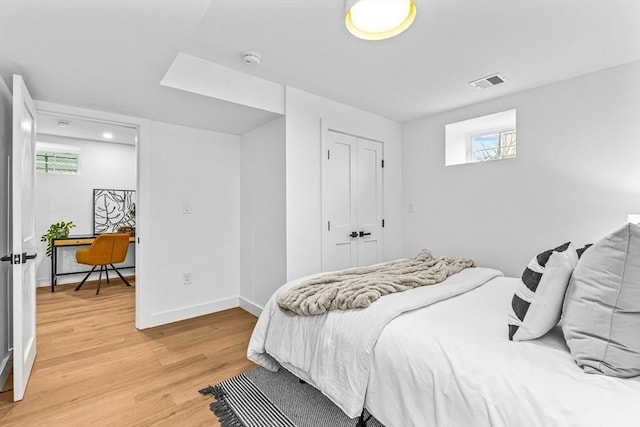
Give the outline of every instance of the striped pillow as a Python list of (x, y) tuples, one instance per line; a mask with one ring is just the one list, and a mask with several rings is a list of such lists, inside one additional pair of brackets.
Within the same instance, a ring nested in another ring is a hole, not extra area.
[(594, 245), (592, 244), (586, 244), (585, 246), (576, 250), (579, 259), (580, 257), (581, 259), (582, 254), (588, 249), (592, 246)]
[(522, 280), (513, 297), (510, 311), (508, 316), (509, 340), (519, 341), (535, 339), (545, 334), (555, 326), (560, 319), (563, 300), (572, 273), (578, 261), (577, 253), (572, 243), (568, 242), (560, 246), (540, 253), (528, 264), (522, 275)]

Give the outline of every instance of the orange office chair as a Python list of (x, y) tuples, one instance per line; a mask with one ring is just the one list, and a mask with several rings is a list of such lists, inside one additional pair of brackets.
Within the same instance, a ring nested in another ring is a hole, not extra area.
[(115, 268), (113, 264), (123, 262), (126, 257), (129, 245), (129, 241), (130, 235), (125, 233), (106, 233), (97, 236), (89, 248), (76, 250), (76, 258), (78, 263), (94, 266), (91, 270), (74, 290), (79, 290), (94, 270), (100, 265), (100, 274), (96, 294), (98, 295), (100, 289), (102, 272), (104, 268), (108, 284), (109, 283), (108, 266), (113, 269), (127, 286), (132, 286), (123, 275)]

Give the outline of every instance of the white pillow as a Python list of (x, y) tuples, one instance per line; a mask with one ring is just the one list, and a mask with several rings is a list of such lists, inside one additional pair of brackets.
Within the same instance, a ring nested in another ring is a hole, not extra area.
[(573, 245), (569, 242), (556, 248), (545, 251), (533, 258), (523, 273), (521, 282), (515, 292), (508, 317), (509, 333), (509, 339), (516, 341), (531, 340), (541, 337), (553, 328), (560, 320), (564, 296), (572, 273), (578, 262), (578, 255)]
[(576, 268), (567, 291), (562, 314), (562, 329), (568, 346), (575, 361), (586, 372), (626, 378), (640, 375), (640, 226), (633, 224), (626, 225), (595, 243), (581, 258)]

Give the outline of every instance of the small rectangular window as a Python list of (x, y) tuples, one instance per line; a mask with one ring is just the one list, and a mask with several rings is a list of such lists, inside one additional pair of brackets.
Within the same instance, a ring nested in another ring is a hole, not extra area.
[(63, 153), (39, 152), (36, 156), (36, 171), (46, 173), (71, 174), (78, 174), (78, 154)]
[(517, 141), (516, 134), (516, 110), (514, 109), (448, 124), (445, 127), (445, 162), (447, 166), (452, 165), (509, 159), (516, 158), (517, 153), (516, 146)]
[(473, 162), (478, 162), (492, 160), (500, 160), (516, 157), (516, 134), (515, 130), (509, 130), (490, 134), (473, 135), (471, 139), (471, 158)]
[(42, 173), (67, 174), (78, 174), (79, 170), (79, 147), (56, 144), (38, 142), (36, 146), (36, 171)]

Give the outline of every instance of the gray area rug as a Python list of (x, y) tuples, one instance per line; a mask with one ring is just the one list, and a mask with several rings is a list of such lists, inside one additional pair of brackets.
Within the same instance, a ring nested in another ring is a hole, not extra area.
[[(277, 374), (259, 367), (253, 370), (224, 381), (219, 384), (202, 389), (199, 393), (213, 395), (217, 400), (209, 405), (223, 427), (356, 427), (357, 420), (348, 417), (324, 395), (313, 387), (305, 383), (300, 383), (297, 377), (282, 368)], [(366, 423), (366, 427), (385, 427), (372, 416)]]

